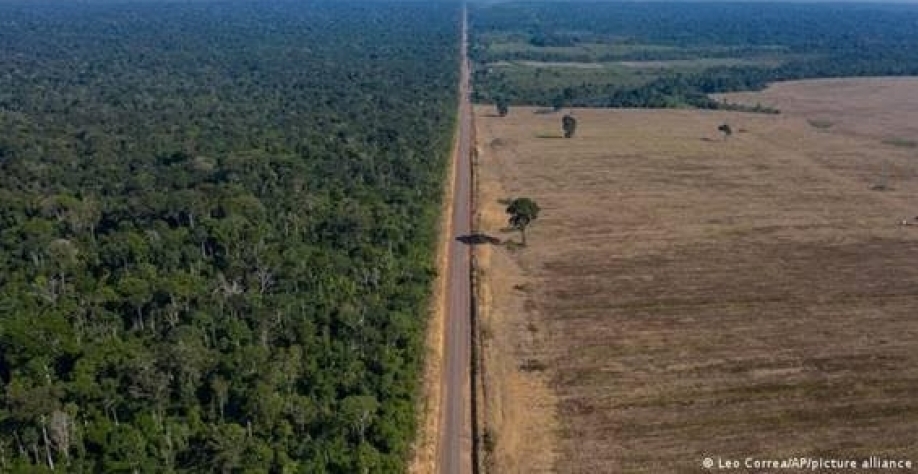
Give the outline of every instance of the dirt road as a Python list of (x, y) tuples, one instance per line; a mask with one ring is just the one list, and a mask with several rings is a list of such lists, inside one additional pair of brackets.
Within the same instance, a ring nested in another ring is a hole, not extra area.
[(471, 473), (470, 450), (471, 428), (469, 412), (466, 408), (466, 401), (470, 392), (470, 374), (469, 370), (470, 350), (470, 247), (460, 242), (456, 238), (470, 233), (471, 221), (471, 171), (470, 167), (471, 109), (469, 98), (469, 69), (467, 53), (467, 13), (463, 8), (461, 55), (460, 96), (456, 153), (454, 157), (456, 169), (453, 198), (452, 233), (449, 251), (447, 292), (447, 306), (444, 345), (444, 367), (442, 383), (442, 408), (439, 438), (438, 472), (445, 474)]

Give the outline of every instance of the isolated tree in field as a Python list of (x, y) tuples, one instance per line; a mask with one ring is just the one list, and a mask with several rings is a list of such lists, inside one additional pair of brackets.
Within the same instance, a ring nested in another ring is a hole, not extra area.
[(562, 118), (562, 127), (564, 134), (564, 138), (569, 138), (573, 137), (576, 130), (577, 122), (575, 118), (572, 115), (568, 114)]
[(718, 127), (718, 131), (720, 131), (724, 136), (724, 141), (732, 135), (732, 130), (728, 123), (724, 123)]
[(522, 244), (526, 246), (526, 229), (532, 222), (537, 219), (540, 209), (537, 203), (529, 198), (517, 198), (512, 201), (506, 209), (506, 213), (510, 215), (508, 222), (510, 226), (520, 231), (522, 239)]
[(508, 114), (509, 110), (509, 104), (506, 98), (500, 97), (495, 100), (495, 105), (499, 116), (504, 117)]

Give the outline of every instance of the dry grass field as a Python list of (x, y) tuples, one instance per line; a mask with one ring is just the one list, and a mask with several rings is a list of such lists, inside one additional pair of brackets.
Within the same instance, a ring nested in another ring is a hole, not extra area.
[(790, 115), (804, 116), (810, 121), (826, 129), (844, 133), (893, 141), (897, 139), (918, 142), (918, 111), (918, 82), (913, 78), (902, 77), (896, 78), (830, 79), (779, 83), (762, 92), (723, 94), (729, 101), (754, 105), (758, 103), (775, 107)]
[[(493, 117), (491, 107), (477, 109), (481, 230), (503, 240), (519, 241), (517, 233), (506, 232), (502, 199), (527, 195), (539, 203), (543, 212), (530, 229), (528, 248), (482, 245), (476, 248), (482, 268), (482, 318), (489, 436), (493, 439), (492, 473), (538, 473), (703, 472), (700, 461), (707, 456), (738, 459), (814, 456), (918, 458), (918, 226), (899, 225), (918, 216), (918, 150), (908, 145), (918, 138), (917, 80), (859, 80), (785, 84), (758, 97), (730, 97), (778, 106), (786, 112), (777, 116), (703, 111), (575, 110), (579, 129), (574, 139), (548, 138), (560, 135), (560, 115), (513, 107), (506, 118)], [(736, 133), (724, 141), (715, 129), (726, 119)]]

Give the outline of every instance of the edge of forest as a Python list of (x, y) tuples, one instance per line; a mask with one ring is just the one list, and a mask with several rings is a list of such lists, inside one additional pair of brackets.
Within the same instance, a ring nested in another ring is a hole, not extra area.
[(449, 247), (452, 230), (453, 197), (456, 173), (456, 157), (459, 151), (458, 114), (457, 108), (454, 134), (444, 177), (445, 183), (443, 187), (440, 207), (441, 211), (438, 227), (439, 238), (436, 251), (437, 274), (431, 293), (427, 325), (424, 355), (424, 368), (422, 374), (422, 391), (417, 401), (417, 412), (418, 433), (409, 469), (410, 474), (434, 474), (436, 470), (437, 437), (441, 416), (441, 392), (442, 368), (445, 324), (447, 272), (449, 264)]

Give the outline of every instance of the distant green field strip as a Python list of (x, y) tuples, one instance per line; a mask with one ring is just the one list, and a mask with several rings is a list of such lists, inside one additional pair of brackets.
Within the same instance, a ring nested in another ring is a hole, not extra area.
[(755, 66), (777, 66), (785, 62), (785, 59), (778, 56), (768, 56), (764, 57), (750, 57), (744, 58), (740, 57), (730, 58), (704, 58), (680, 60), (659, 60), (637, 61), (620, 61), (608, 63), (614, 65), (634, 69), (700, 69), (712, 67)]
[(498, 61), (488, 64), (489, 67), (511, 67), (553, 69), (569, 69), (573, 70), (594, 69), (622, 71), (649, 70), (695, 70), (714, 67), (749, 66), (778, 66), (788, 59), (774, 55), (758, 57), (707, 58), (673, 60), (598, 61), (594, 62), (574, 61), (545, 61), (523, 60), (510, 60)]
[(523, 90), (557, 87), (561, 88), (575, 84), (612, 84), (620, 86), (636, 86), (650, 81), (659, 76), (652, 71), (648, 71), (612, 64), (590, 63), (547, 63), (543, 66), (531, 65), (526, 62), (505, 62), (493, 63), (487, 66), (515, 88)]
[(489, 50), (493, 53), (507, 53), (528, 52), (566, 54), (574, 55), (586, 53), (591, 55), (626, 54), (649, 51), (677, 51), (683, 49), (678, 47), (657, 45), (623, 44), (589, 43), (585, 43), (574, 46), (549, 46), (539, 47), (526, 42), (521, 41), (517, 42), (496, 42), (489, 44)]
[(573, 61), (601, 61), (624, 60), (691, 60), (705, 58), (722, 58), (727, 59), (739, 57), (745, 58), (764, 55), (774, 55), (784, 53), (785, 49), (779, 46), (747, 46), (743, 47), (723, 46), (684, 47), (654, 44), (614, 43), (582, 43), (571, 46), (537, 46), (519, 39), (503, 41), (482, 41), (487, 58), (491, 60), (502, 59), (535, 59), (550, 58), (554, 60), (567, 58)]

